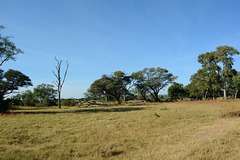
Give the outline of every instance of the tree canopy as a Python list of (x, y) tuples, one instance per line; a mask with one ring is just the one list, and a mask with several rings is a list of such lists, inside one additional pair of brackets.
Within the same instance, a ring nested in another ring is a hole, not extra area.
[[(23, 53), (23, 51), (15, 46), (16, 45), (12, 42), (10, 40), (11, 37), (9, 36), (2, 36), (2, 34), (0, 34), (0, 66), (2, 66), (4, 62), (8, 61), (9, 60), (14, 60), (17, 58), (14, 56), (20, 53)], [(0, 32), (2, 28), (3, 30), (4, 28), (4, 26), (0, 25)]]
[(174, 82), (168, 89), (168, 94), (169, 98), (182, 98), (186, 96), (186, 92), (183, 86), (183, 84), (181, 84)]
[(121, 104), (121, 100), (120, 99), (126, 92), (126, 86), (131, 82), (130, 80), (130, 76), (127, 76), (124, 72), (120, 71), (116, 71), (111, 75), (110, 76), (104, 75), (99, 79), (95, 81), (94, 81), (89, 90), (92, 94), (105, 95), (107, 98), (107, 95), (110, 95), (114, 97), (114, 99), (119, 103), (117, 104)]
[(160, 91), (161, 90), (169, 84), (173, 82), (177, 77), (170, 73), (169, 73), (167, 69), (163, 69), (163, 68), (158, 67), (156, 68), (146, 68), (142, 70), (132, 74), (133, 79), (135, 79), (135, 85), (140, 91), (141, 92), (149, 93), (156, 102), (159, 101), (158, 95)]

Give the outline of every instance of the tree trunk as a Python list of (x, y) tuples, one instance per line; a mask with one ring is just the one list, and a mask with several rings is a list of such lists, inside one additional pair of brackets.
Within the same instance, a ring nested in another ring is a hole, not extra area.
[(203, 95), (203, 100), (206, 100), (207, 99), (208, 89), (206, 92), (202, 91)]
[(213, 91), (212, 95), (213, 93), (213, 100), (215, 100), (215, 92)]
[(224, 100), (227, 100), (226, 87), (226, 82), (224, 82), (223, 91), (224, 89)]
[(238, 89), (236, 89), (235, 94), (234, 98), (235, 96), (235, 99), (237, 99)]
[(202, 90), (202, 99), (205, 100), (204, 90), (203, 92)]
[(154, 96), (155, 102), (159, 102), (160, 101), (158, 97), (158, 93), (154, 92)]
[(105, 101), (106, 105), (108, 101), (108, 97), (106, 96), (108, 96), (106, 92), (105, 97)]
[(61, 108), (61, 91), (58, 91), (58, 106), (60, 110)]
[(124, 102), (125, 104), (126, 98), (126, 94), (124, 94), (123, 104)]

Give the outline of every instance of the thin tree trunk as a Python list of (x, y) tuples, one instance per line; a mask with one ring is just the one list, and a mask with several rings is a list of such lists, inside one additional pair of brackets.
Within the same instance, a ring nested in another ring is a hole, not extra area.
[(236, 89), (235, 94), (235, 99), (237, 99), (238, 89)]
[(61, 108), (61, 91), (58, 91), (58, 106), (60, 110)]
[(226, 87), (226, 82), (224, 82), (223, 90), (224, 92), (224, 100), (227, 100)]
[(205, 100), (204, 90), (203, 92), (202, 90), (202, 99)]
[(212, 95), (213, 93), (213, 100), (215, 100), (215, 92), (213, 91)]
[(105, 101), (106, 105), (108, 101), (108, 97), (106, 96), (108, 96), (106, 92), (105, 97)]

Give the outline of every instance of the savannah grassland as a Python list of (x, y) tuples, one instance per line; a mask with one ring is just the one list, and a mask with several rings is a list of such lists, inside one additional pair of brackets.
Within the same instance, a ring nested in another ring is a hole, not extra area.
[(0, 115), (0, 159), (83, 159), (240, 159), (240, 118), (237, 114), (233, 116), (227, 113), (240, 111), (240, 100), (232, 100), (224, 101), (218, 100), (216, 101), (207, 101), (185, 102), (150, 104), (142, 106), (126, 106), (79, 108), (75, 107), (63, 107), (63, 109), (53, 108), (19, 108), (9, 115)]

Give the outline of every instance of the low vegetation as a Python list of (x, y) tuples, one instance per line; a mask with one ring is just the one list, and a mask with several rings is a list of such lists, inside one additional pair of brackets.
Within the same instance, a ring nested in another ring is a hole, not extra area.
[(198, 101), (147, 104), (139, 106), (92, 107), (87, 108), (69, 107), (64, 107), (61, 110), (56, 107), (23, 107), (17, 108), (9, 113), (5, 113), (0, 116), (0, 159), (107, 159), (206, 159), (240, 159), (239, 151), (240, 149), (240, 118), (238, 113), (240, 110), (240, 100), (228, 100), (226, 101), (216, 100), (214, 101)]

